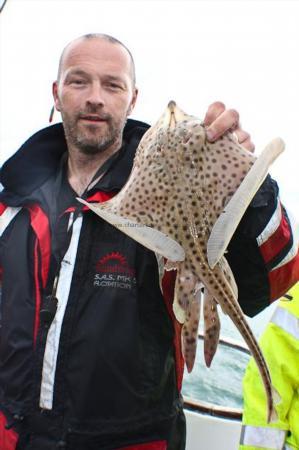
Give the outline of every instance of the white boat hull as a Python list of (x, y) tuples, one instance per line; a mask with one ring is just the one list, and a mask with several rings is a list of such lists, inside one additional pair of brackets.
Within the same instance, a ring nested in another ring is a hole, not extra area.
[(215, 417), (202, 413), (185, 410), (185, 412), (187, 423), (187, 441), (186, 450), (237, 450), (238, 448), (241, 429), (241, 422), (237, 420)]

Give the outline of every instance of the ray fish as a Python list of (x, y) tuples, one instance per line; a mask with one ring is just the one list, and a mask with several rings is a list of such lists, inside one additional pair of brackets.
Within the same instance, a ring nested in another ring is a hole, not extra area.
[(266, 176), (270, 165), (284, 149), (284, 142), (279, 138), (273, 139), (258, 158), (238, 144), (233, 134), (228, 133), (213, 143), (207, 141), (205, 128), (198, 118), (184, 113), (172, 100), (162, 116), (144, 135), (138, 147), (129, 179), (123, 188), (113, 199), (101, 204), (91, 204), (79, 199), (102, 218), (165, 259), (165, 270), (177, 270), (173, 308), (176, 319), (182, 324), (182, 349), (188, 373), (192, 370), (195, 359), (202, 292), (204, 286), (204, 354), (206, 365), (210, 366), (217, 347), (220, 328), (217, 305), (230, 317), (247, 344), (257, 364), (264, 384), (268, 402), (268, 421), (275, 420), (274, 398), (276, 394), (272, 386), (269, 372), (262, 353), (238, 303), (238, 292), (233, 274), (224, 256), (228, 243), (251, 200)]

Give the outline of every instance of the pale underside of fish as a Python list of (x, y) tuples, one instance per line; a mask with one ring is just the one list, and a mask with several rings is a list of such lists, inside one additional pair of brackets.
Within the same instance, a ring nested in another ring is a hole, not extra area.
[(205, 129), (198, 119), (183, 112), (171, 101), (166, 110), (157, 123), (146, 132), (138, 147), (129, 179), (123, 188), (113, 199), (101, 204), (86, 204), (98, 215), (137, 241), (166, 259), (165, 270), (177, 270), (173, 309), (177, 319), (182, 325), (182, 349), (188, 372), (192, 370), (195, 358), (201, 306), (201, 291), (204, 286), (204, 354), (206, 363), (209, 367), (217, 348), (220, 328), (217, 305), (231, 318), (246, 342), (258, 366), (264, 383), (268, 401), (268, 421), (276, 419), (273, 404), (273, 390), (268, 369), (256, 340), (247, 323), (237, 300), (238, 294), (233, 274), (224, 255), (227, 246), (247, 207), (267, 174), (269, 166), (284, 149), (284, 142), (279, 137), (271, 142), (258, 158), (239, 145), (232, 134), (227, 134), (214, 143), (207, 142)]

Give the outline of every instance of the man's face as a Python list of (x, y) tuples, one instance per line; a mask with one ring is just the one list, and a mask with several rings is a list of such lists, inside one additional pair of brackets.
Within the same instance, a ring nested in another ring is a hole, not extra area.
[(127, 117), (134, 107), (137, 95), (137, 91), (133, 85), (130, 56), (122, 46), (99, 38), (75, 41), (67, 47), (63, 58), (59, 80), (53, 84), (53, 93), (56, 109), (61, 112), (68, 146), (76, 148), (86, 154), (96, 154), (109, 149), (115, 150), (120, 147), (122, 139), (122, 133)]

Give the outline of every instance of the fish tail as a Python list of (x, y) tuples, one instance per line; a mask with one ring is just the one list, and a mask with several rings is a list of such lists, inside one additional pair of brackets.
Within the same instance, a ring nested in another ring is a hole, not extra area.
[[(214, 273), (216, 280), (220, 290), (215, 297), (222, 308), (229, 316), (240, 332), (249, 348), (256, 363), (262, 379), (267, 397), (268, 411), (268, 418), (270, 421), (274, 414), (273, 387), (272, 387), (270, 374), (265, 360), (259, 345), (246, 320), (243, 314), (243, 312), (230, 286), (221, 270), (217, 271), (214, 269), (213, 273)], [(222, 283), (218, 281), (220, 275)], [(222, 300), (224, 297), (225, 301)]]

